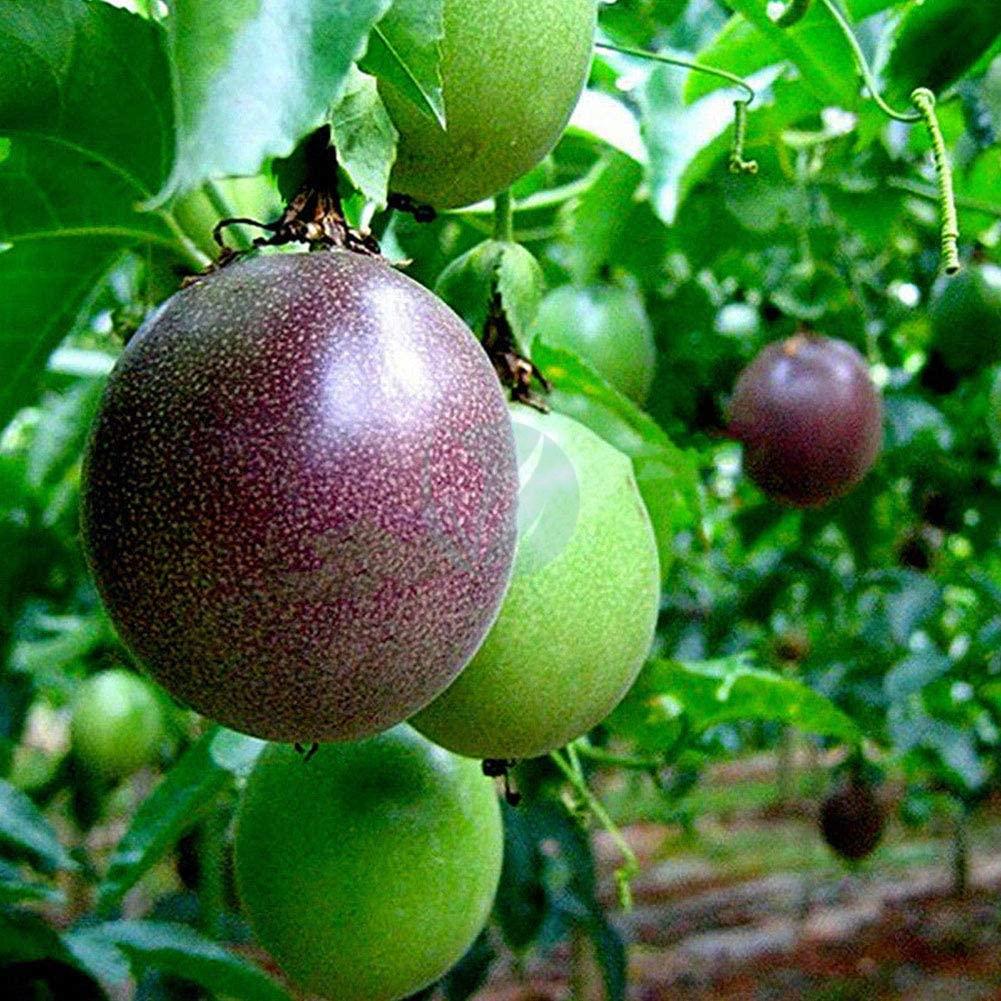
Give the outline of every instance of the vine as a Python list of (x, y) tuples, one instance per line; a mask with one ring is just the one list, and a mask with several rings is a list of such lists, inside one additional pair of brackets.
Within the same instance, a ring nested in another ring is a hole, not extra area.
[(847, 18), (835, 0), (821, 0), (835, 21), (852, 50), (857, 66), (872, 99), (884, 114), (893, 120), (910, 124), (924, 121), (931, 138), (940, 209), (940, 227), (943, 267), (946, 274), (955, 275), (961, 267), (958, 251), (959, 229), (951, 167), (935, 109), (936, 98), (928, 88), (920, 87), (911, 92), (911, 101), (918, 110), (914, 112), (900, 112), (889, 105), (882, 95), (872, 70)]
[(747, 125), (747, 113), (750, 105), (756, 98), (756, 91), (745, 79), (731, 72), (715, 67), (711, 67), (695, 61), (637, 48), (606, 43), (595, 43), (598, 48), (686, 69), (717, 77), (743, 89), (748, 97), (734, 102), (734, 136), (729, 159), (730, 170), (735, 173), (756, 174), (759, 166), (755, 160), (745, 160), (744, 155)]

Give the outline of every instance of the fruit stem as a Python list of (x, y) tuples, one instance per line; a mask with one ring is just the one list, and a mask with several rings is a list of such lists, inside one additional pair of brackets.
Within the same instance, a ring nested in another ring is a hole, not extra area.
[[(236, 214), (227, 197), (215, 180), (207, 180), (202, 187), (203, 193), (213, 210), (221, 218), (233, 218)], [(249, 250), (253, 243), (243, 232), (238, 230), (236, 240), (241, 250)]]
[(943, 268), (946, 274), (953, 275), (959, 272), (961, 267), (958, 249), (959, 228), (951, 165), (935, 110), (936, 98), (929, 88), (919, 87), (912, 92), (911, 99), (924, 118), (931, 139), (938, 192), (941, 224), (940, 228), (942, 251)]
[(595, 747), (583, 738), (574, 742), (573, 747), (578, 754), (598, 764), (638, 771), (655, 771), (663, 767), (664, 762), (658, 759), (614, 754)]
[(632, 906), (631, 881), (641, 869), (635, 854), (604, 806), (591, 790), (581, 769), (579, 760), (572, 745), (567, 745), (567, 761), (559, 751), (550, 752), (550, 758), (562, 773), (591, 813), (613, 840), (622, 857), (622, 864), (615, 870), (615, 878), (621, 907), (628, 912)]
[(494, 224), (494, 239), (503, 242), (514, 242), (514, 203), (509, 189), (495, 195)]
[(753, 87), (743, 78), (728, 71), (683, 58), (661, 54), (638, 48), (599, 42), (597, 48), (671, 65), (718, 77), (744, 89), (748, 95), (747, 100), (748, 105), (756, 99), (756, 93)]

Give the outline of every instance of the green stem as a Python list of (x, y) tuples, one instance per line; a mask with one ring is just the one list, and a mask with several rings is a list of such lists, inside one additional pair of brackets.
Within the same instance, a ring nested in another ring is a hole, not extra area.
[(201, 825), (198, 837), (198, 846), (201, 875), (199, 889), (202, 927), (209, 936), (217, 940), (222, 936), (225, 907), (225, 886), (223, 846), (225, 842), (225, 817), (218, 803)]
[(563, 774), (574, 789), (587, 806), (589, 811), (611, 837), (622, 857), (624, 863), (615, 871), (615, 877), (618, 888), (620, 903), (624, 910), (631, 910), (632, 902), (630, 884), (640, 867), (634, 852), (601, 802), (590, 789), (582, 773), (574, 750), (571, 745), (567, 750), (569, 762), (557, 751), (551, 752), (550, 758)]
[(663, 767), (664, 761), (654, 758), (644, 758), (632, 756), (614, 754), (595, 747), (582, 739), (575, 742), (573, 746), (578, 754), (596, 763), (613, 767), (639, 771), (655, 771)]
[(169, 211), (162, 210), (158, 213), (176, 241), (175, 245), (182, 255), (195, 270), (202, 270), (211, 263), (211, 259), (200, 250), (187, 234)]
[(956, 274), (961, 267), (958, 249), (959, 228), (951, 166), (944, 140), (935, 111), (935, 96), (928, 88), (916, 88), (910, 97), (923, 116), (931, 139), (937, 184), (941, 224), (940, 228), (943, 266), (945, 273), (951, 275)]
[(710, 75), (723, 79), (745, 90), (748, 96), (747, 103), (751, 103), (755, 100), (756, 92), (747, 81), (739, 76), (728, 71), (706, 65), (687, 59), (651, 52), (643, 49), (598, 42), (595, 47), (602, 49), (683, 68)]
[(847, 18), (835, 0), (821, 0), (839, 27), (852, 50), (856, 63), (873, 100), (888, 117), (897, 121), (908, 123), (921, 121), (923, 116), (919, 113), (904, 113), (896, 111), (885, 101), (880, 92), (878, 84), (855, 34)]
[(503, 242), (514, 242), (514, 205), (510, 190), (505, 190), (495, 196), (494, 227), (494, 239)]
[[(202, 185), (202, 190), (213, 210), (220, 219), (234, 218), (238, 214), (233, 207), (228, 198), (215, 180), (208, 180)], [(235, 233), (235, 240), (239, 245), (239, 249), (246, 250), (251, 248), (252, 242), (239, 227), (231, 227), (229, 233)]]
[[(927, 187), (906, 178), (891, 177), (886, 180), (889, 186), (916, 196), (937, 202), (940, 198), (940, 192), (932, 188)], [(975, 211), (1001, 218), (1001, 204), (966, 196), (954, 196), (954, 202), (960, 208)]]

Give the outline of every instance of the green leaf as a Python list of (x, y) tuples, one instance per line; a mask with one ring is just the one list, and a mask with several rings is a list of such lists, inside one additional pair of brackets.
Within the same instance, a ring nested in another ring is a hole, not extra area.
[(571, 231), (573, 238), (572, 274), (579, 284), (588, 284), (596, 279), (601, 269), (612, 261), (615, 249), (624, 235), (644, 172), (643, 167), (624, 153), (616, 152), (597, 168), (594, 181), (576, 203), (571, 212)]
[(65, 903), (64, 895), (57, 889), (48, 884), (22, 878), (17, 867), (0, 861), (0, 907), (15, 904), (29, 902), (40, 902), (60, 906)]
[(498, 295), (519, 351), (527, 354), (528, 328), (533, 321), (543, 294), (545, 282), (542, 270), (532, 254), (518, 244), (504, 241), (488, 240), (479, 244), (452, 262), (440, 275), (435, 287), (436, 293), (448, 303), (478, 335), (483, 332), (494, 295)]
[(367, 51), (361, 65), (367, 72), (392, 85), (422, 113), (435, 119), (442, 128), (446, 128), (446, 114), (440, 68), (441, 58), (441, 42), (444, 36), (444, 0), (395, 0), (392, 7), (372, 31)]
[(333, 4), (325, 0), (230, 0), (222, 5), (206, 4), (200, 0), (171, 0), (171, 16), (165, 20), (174, 68), (179, 130), (174, 170), (159, 196), (160, 201), (178, 190), (189, 190), (210, 177), (255, 174), (266, 158), (288, 156), (301, 138), (321, 124), (329, 107), (339, 100), (353, 63), (364, 51), (370, 30), (390, 6), (390, 0), (360, 0)]
[[(67, 945), (77, 957), (85, 956), (105, 973), (116, 972), (120, 981), (122, 969), (131, 969), (134, 977), (148, 969), (155, 969), (203, 987), (214, 995), (238, 998), (242, 1001), (291, 1001), (290, 995), (274, 980), (258, 968), (184, 925), (144, 920), (140, 921), (113, 921), (71, 932), (64, 937)], [(122, 954), (126, 962), (113, 962), (115, 952)]]
[(99, 286), (126, 248), (155, 243), (180, 256), (183, 242), (165, 215), (136, 212), (136, 204), (150, 198), (161, 186), (170, 168), (174, 138), (170, 72), (163, 48), (161, 29), (155, 24), (104, 4), (59, 0), (28, 4), (13, 0), (0, 0), (0, 136), (7, 156), (0, 155), (0, 352), (6, 361), (0, 378), (0, 427), (20, 407), (32, 399), (47, 356), (92, 304)]
[(505, 244), (495, 240), (487, 240), (475, 246), (449, 264), (438, 278), (434, 290), (467, 324), (477, 335), (482, 333), (488, 314), (491, 300), (496, 286), (497, 273)]
[(181, 835), (197, 821), (200, 815), (263, 748), (263, 742), (215, 727), (209, 731), (181, 757), (135, 813), (129, 828), (115, 849), (106, 874), (98, 889), (96, 909), (101, 914), (109, 914), (137, 882), (176, 842)]
[[(698, 61), (706, 65), (725, 69), (740, 76), (748, 76), (766, 67), (774, 65), (788, 58), (788, 52), (781, 48), (774, 34), (761, 32), (756, 21), (752, 22), (738, 15), (730, 19), (708, 46), (704, 47), (698, 54)], [(688, 79), (685, 91), (685, 102), (691, 103), (714, 91), (729, 86), (725, 80), (705, 73), (692, 73)], [(843, 6), (853, 20), (860, 20), (893, 5), (897, 0), (853, 0)], [(817, 13), (808, 11), (803, 20), (785, 32), (795, 35), (806, 30), (808, 38), (799, 40), (805, 45), (808, 41), (815, 46), (819, 39), (809, 37), (813, 32), (810, 17), (817, 18)], [(823, 5), (818, 0), (812, 5), (815, 11), (819, 11)], [(857, 80), (858, 74), (852, 62), (851, 76)], [(825, 25), (823, 31), (826, 36), (829, 32), (829, 27)], [(843, 68), (848, 64), (842, 61)]]
[(851, 109), (858, 103), (859, 91), (858, 73), (851, 48), (826, 6), (819, 2), (813, 3), (804, 17), (791, 28), (785, 29), (775, 24), (767, 14), (768, 0), (728, 0), (730, 6), (756, 27), (775, 53), (795, 65), (802, 75), (804, 84), (824, 103)]
[(515, 243), (504, 243), (498, 265), (496, 286), (505, 315), (508, 320), (519, 351), (526, 353), (530, 340), (529, 329), (535, 318), (545, 290), (545, 278), (541, 267), (530, 251)]
[(656, 748), (665, 723), (673, 724), (669, 732), (673, 739), (677, 719), (684, 717), (690, 733), (697, 734), (719, 724), (747, 720), (759, 720), (781, 723), (811, 734), (828, 737), (855, 744), (862, 739), (856, 724), (827, 698), (798, 681), (773, 672), (752, 667), (745, 653), (722, 659), (697, 663), (663, 660), (652, 661), (645, 668), (618, 715), (620, 719), (630, 718), (633, 735), (648, 748)]
[(379, 95), (375, 79), (353, 68), (346, 85), (343, 97), (331, 115), (331, 129), (333, 142), (337, 150), (339, 164), (359, 191), (380, 208), (385, 208), (388, 198), (389, 179), (396, 154), (396, 142), (398, 134)]
[(73, 870), (78, 867), (59, 840), (57, 833), (27, 795), (0, 778), (0, 843), (22, 850), (37, 860), (47, 869)]
[(567, 351), (537, 340), (533, 346), (533, 360), (554, 387), (547, 401), (554, 409), (576, 419), (631, 458), (639, 489), (650, 515), (658, 545), (662, 576), (666, 579), (674, 559), (674, 539), (679, 530), (696, 528), (702, 521), (702, 501), (697, 456), (676, 446), (658, 425), (632, 402), (603, 379), (586, 363)]
[(895, 41), (885, 72), (889, 96), (892, 100), (906, 101), (914, 87), (924, 86), (939, 94), (971, 68), (996, 42), (1001, 31), (1001, 4), (993, 2), (971, 3), (967, 0), (925, 0), (910, 7), (897, 29)]

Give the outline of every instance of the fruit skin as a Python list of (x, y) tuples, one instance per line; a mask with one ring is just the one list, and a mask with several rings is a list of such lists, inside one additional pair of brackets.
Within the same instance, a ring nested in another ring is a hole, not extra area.
[(500, 876), (504, 836), (495, 790), (478, 765), (433, 745), (405, 726), (362, 742), (324, 746), (306, 763), (290, 746), (268, 746), (251, 772), (237, 817), (235, 859), (238, 894), (256, 935), (292, 979), (307, 990), (337, 1001), (386, 1001), (408, 996), (440, 978), (463, 954), (487, 921)]
[(156, 693), (147, 682), (133, 673), (122, 669), (110, 669), (92, 675), (80, 685), (74, 701), (71, 719), (71, 738), (74, 755), (92, 773), (109, 780), (121, 779), (154, 762), (166, 734), (163, 709)]
[(934, 343), (948, 367), (957, 373), (967, 373), (1001, 360), (1001, 267), (991, 264), (971, 264), (955, 277), (945, 281), (931, 308)]
[(853, 778), (829, 795), (822, 803), (819, 822), (822, 835), (827, 844), (842, 858), (852, 861), (859, 861), (872, 853), (881, 840), (885, 824), (884, 813), (869, 784), (860, 779)]
[(659, 607), (660, 577), (655, 538), (627, 458), (571, 418), (516, 406), (513, 413), (522, 475), (529, 474), (520, 494), (520, 536), (514, 576), (497, 621), (472, 662), (448, 690), (411, 721), (427, 737), (460, 754), (482, 758), (519, 759), (545, 754), (582, 734), (602, 720), (618, 704), (635, 679), (650, 650)]
[(811, 334), (797, 334), (787, 340), (767, 345), (738, 378), (730, 408), (730, 434), (744, 444), (744, 469), (752, 480), (771, 498), (792, 506), (805, 507), (820, 505), (851, 490), (864, 477), (877, 458), (882, 442), (882, 401), (861, 355), (847, 342)]
[(640, 296), (634, 289), (612, 285), (596, 285), (580, 288), (568, 285), (554, 290), (542, 302), (532, 332), (533, 340), (570, 351), (590, 364), (602, 377), (622, 393), (641, 405), (647, 400), (653, 380), (656, 363), (656, 352), (652, 329)]
[(377, 733), (415, 712), (445, 687), (470, 659), (495, 618), (509, 578), (516, 534), (517, 471), (511, 427), (501, 389), (488, 359), (467, 328), (441, 301), (382, 261), (340, 251), (263, 257), (231, 265), (176, 294), (139, 330), (110, 379), (86, 455), (82, 503), (85, 546), (102, 596), (125, 642), (171, 694), (229, 727), (271, 740), (340, 740)]
[(563, 132), (588, 78), (597, 14), (596, 0), (445, 0), (441, 67), (447, 130), (421, 112), (393, 86), (381, 80), (379, 89), (401, 138), (391, 180), (391, 189), (440, 208), (454, 208), (478, 201), (505, 189), (549, 154)]

